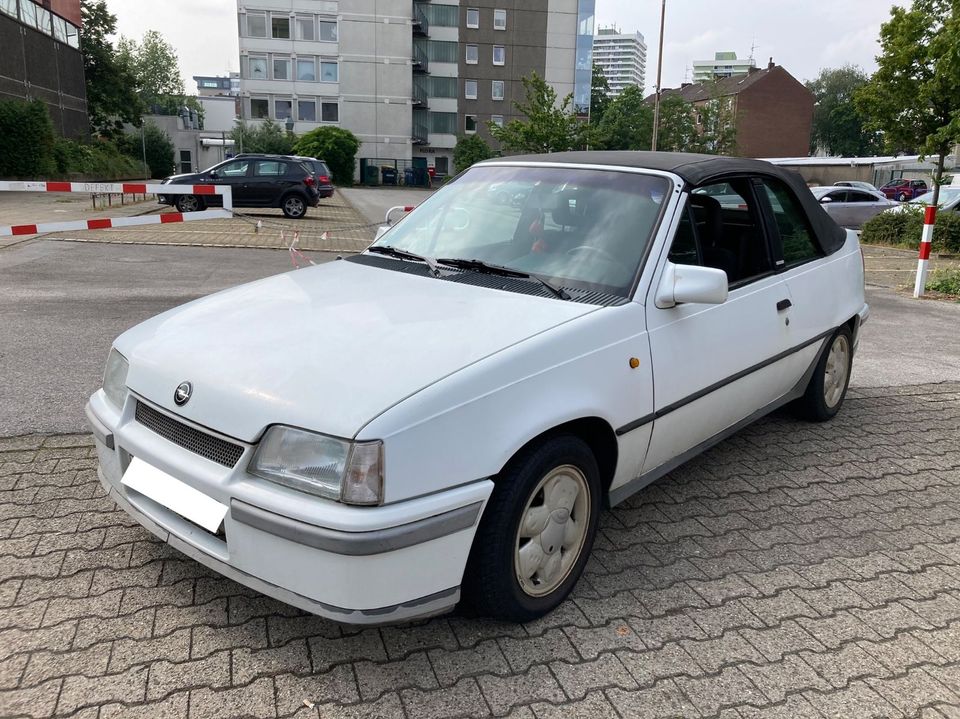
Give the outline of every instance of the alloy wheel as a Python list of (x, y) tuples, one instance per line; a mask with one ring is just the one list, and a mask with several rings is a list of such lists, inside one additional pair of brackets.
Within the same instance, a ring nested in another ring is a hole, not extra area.
[(824, 400), (827, 406), (831, 408), (835, 407), (841, 399), (846, 386), (850, 363), (850, 347), (847, 337), (842, 334), (838, 334), (831, 345), (824, 370), (825, 374), (823, 383), (824, 395)]

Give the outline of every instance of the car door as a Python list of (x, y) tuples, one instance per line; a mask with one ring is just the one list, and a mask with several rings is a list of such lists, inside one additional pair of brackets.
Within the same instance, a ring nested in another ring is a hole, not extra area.
[(270, 207), (277, 206), (286, 186), (284, 177), (288, 170), (288, 163), (278, 159), (261, 159), (253, 162), (252, 175), (250, 179), (250, 190), (252, 201), (259, 207)]
[[(677, 458), (773, 402), (788, 390), (789, 378), (780, 357), (788, 345), (788, 331), (783, 318), (790, 302), (789, 290), (774, 268), (769, 241), (751, 182), (745, 179), (726, 183), (721, 192), (708, 186), (689, 196), (672, 243), (661, 262), (647, 298), (647, 314), (654, 379), (654, 426), (642, 473), (676, 462)], [(729, 279), (729, 297), (723, 304), (680, 304), (666, 309), (656, 306), (655, 295), (668, 264), (698, 264), (724, 269)]]
[(858, 190), (852, 190), (847, 193), (848, 215), (848, 223), (844, 223), (844, 227), (858, 228), (864, 223), (883, 210), (890, 206), (885, 199), (881, 199), (870, 193)]
[(847, 202), (848, 194), (848, 190), (836, 190), (826, 194), (821, 201), (821, 205), (826, 212), (841, 226), (845, 226), (848, 221), (850, 210)]
[(238, 159), (226, 163), (216, 168), (216, 177), (211, 180), (217, 184), (225, 184), (231, 187), (233, 205), (238, 206), (250, 206), (249, 201), (248, 175), (251, 168), (251, 163), (249, 159)]

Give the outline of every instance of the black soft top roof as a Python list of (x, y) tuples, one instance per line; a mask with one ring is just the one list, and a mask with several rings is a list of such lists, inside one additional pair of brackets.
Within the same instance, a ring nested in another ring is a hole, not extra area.
[(789, 187), (806, 213), (814, 233), (814, 238), (824, 252), (828, 254), (840, 248), (846, 242), (846, 232), (826, 213), (807, 187), (802, 177), (797, 173), (761, 160), (700, 154), (640, 151), (581, 151), (504, 157), (499, 161), (560, 163), (606, 165), (657, 170), (670, 172), (680, 177), (691, 188), (733, 176), (755, 175), (772, 177), (780, 180)]

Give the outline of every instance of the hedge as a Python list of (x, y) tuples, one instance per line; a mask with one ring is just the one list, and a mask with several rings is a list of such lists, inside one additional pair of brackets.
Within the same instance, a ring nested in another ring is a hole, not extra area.
[(42, 101), (0, 100), (0, 177), (19, 178), (27, 179), (48, 176), (54, 171), (53, 150), (55, 140), (53, 127), (47, 107)]
[[(913, 249), (918, 249), (923, 227), (923, 213), (920, 208), (906, 207), (901, 212), (882, 212), (862, 225), (861, 242), (868, 244), (890, 245)], [(960, 253), (960, 212), (940, 212), (937, 216), (931, 248), (934, 252), (951, 253)]]

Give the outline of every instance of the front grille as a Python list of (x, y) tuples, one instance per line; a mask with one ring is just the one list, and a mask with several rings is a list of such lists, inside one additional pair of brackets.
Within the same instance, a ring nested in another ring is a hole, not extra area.
[(215, 437), (182, 423), (154, 409), (143, 402), (137, 401), (135, 411), (136, 421), (162, 437), (192, 452), (226, 467), (235, 467), (243, 452), (243, 447), (223, 439)]

